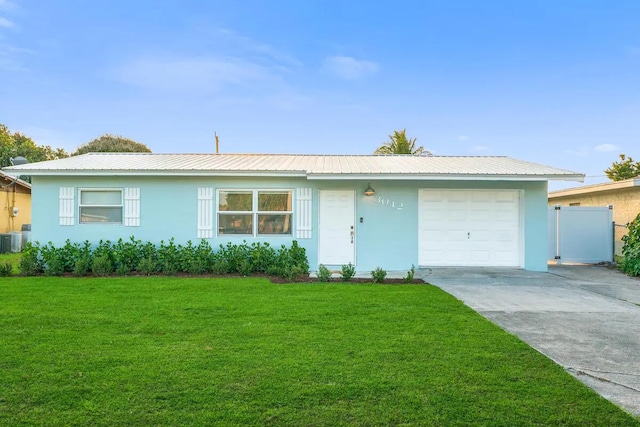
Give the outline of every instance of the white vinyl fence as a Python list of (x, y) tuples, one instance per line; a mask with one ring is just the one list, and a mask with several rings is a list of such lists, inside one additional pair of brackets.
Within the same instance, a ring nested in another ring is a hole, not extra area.
[(552, 206), (548, 209), (548, 256), (549, 260), (559, 263), (590, 263), (609, 262), (613, 261), (614, 247), (614, 227), (611, 207)]

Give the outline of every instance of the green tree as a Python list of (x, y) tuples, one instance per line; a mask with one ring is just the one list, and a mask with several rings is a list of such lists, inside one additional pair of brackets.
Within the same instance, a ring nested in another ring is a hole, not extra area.
[(619, 162), (614, 162), (611, 167), (605, 170), (605, 172), (608, 178), (614, 181), (619, 181), (636, 177), (640, 175), (640, 162), (634, 162), (632, 158), (630, 157), (627, 158), (624, 154), (619, 154), (620, 160)]
[(151, 150), (145, 145), (124, 137), (108, 134), (104, 135), (78, 147), (75, 152), (72, 153), (73, 156), (94, 152), (151, 152)]
[(392, 135), (389, 135), (389, 141), (385, 143), (374, 151), (374, 154), (400, 154), (423, 155), (421, 154), (432, 155), (429, 151), (425, 150), (423, 146), (416, 147), (416, 138), (410, 139), (406, 137), (406, 128), (401, 131), (394, 131)]
[(0, 124), (0, 167), (4, 167), (12, 165), (10, 159), (20, 156), (25, 157), (30, 162), (35, 162), (58, 159), (68, 157), (68, 153), (63, 149), (56, 149), (46, 145), (39, 146), (30, 138), (25, 135), (18, 132), (12, 133), (5, 124)]

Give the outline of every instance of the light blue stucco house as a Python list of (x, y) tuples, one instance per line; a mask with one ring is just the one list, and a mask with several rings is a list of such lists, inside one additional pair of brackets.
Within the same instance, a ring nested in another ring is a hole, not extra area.
[(583, 174), (504, 157), (392, 156), (368, 155), (328, 155), (92, 153), (85, 155), (6, 168), (7, 174), (32, 176), (32, 240), (60, 245), (67, 239), (78, 242), (135, 238), (158, 243), (173, 237), (177, 243), (206, 239), (214, 248), (227, 242), (268, 242), (276, 247), (296, 241), (306, 249), (312, 271), (321, 263), (330, 267), (353, 263), (358, 271), (369, 271), (379, 266), (388, 270), (405, 270), (412, 266), (506, 266), (538, 271), (547, 270), (547, 180), (583, 180)]

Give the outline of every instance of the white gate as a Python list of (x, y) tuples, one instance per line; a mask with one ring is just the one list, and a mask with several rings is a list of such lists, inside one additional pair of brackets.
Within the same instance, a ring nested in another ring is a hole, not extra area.
[(552, 206), (548, 209), (548, 259), (560, 263), (590, 263), (609, 262), (613, 261), (614, 245), (614, 235), (612, 213), (612, 207)]

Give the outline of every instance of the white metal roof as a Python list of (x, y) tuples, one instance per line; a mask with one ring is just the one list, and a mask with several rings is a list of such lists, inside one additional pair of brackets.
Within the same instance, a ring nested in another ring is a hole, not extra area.
[(404, 155), (312, 155), (274, 154), (163, 154), (141, 153), (90, 153), (85, 155), (4, 168), (5, 172), (12, 175), (25, 175), (38, 176), (47, 175), (70, 176), (163, 176), (298, 176), (310, 179), (440, 179), (529, 180), (566, 180), (583, 181), (583, 174), (510, 158), (497, 156), (426, 156)]

